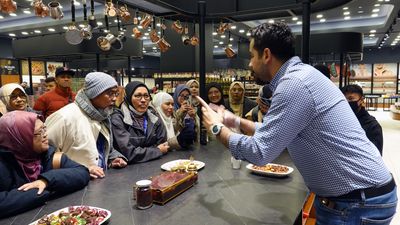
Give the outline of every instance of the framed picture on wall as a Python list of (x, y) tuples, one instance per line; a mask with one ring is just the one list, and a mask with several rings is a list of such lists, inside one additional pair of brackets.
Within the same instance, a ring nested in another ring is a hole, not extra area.
[(46, 65), (48, 76), (55, 76), (55, 74), (56, 68), (61, 67), (63, 67), (63, 63), (61, 62), (46, 62)]
[(372, 64), (354, 64), (352, 67), (355, 73), (354, 79), (361, 78), (371, 78), (372, 66)]
[[(42, 61), (33, 61), (31, 62), (32, 66), (32, 75), (37, 76), (44, 76), (45, 74), (45, 63)], [(29, 65), (27, 60), (21, 60), (22, 70), (22, 75), (29, 75)]]
[(396, 78), (397, 76), (397, 63), (383, 63), (381, 64), (374, 64), (374, 79), (377, 78)]

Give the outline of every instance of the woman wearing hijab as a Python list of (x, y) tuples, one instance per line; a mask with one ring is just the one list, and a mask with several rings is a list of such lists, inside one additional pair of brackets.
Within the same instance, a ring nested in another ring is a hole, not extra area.
[(207, 95), (205, 100), (208, 104), (211, 103), (215, 104), (216, 105), (221, 106), (221, 105), (225, 107), (225, 102), (223, 96), (223, 90), (221, 86), (221, 85), (215, 82), (210, 82), (206, 87), (206, 91)]
[(29, 107), (28, 102), (28, 96), (25, 91), (23, 87), (18, 84), (14, 83), (4, 84), (0, 89), (0, 98), (3, 105), (3, 107), (0, 107), (0, 116), (6, 113), (11, 111), (18, 110), (33, 112), (33, 110)]
[(194, 79), (190, 79), (192, 80), (187, 81), (186, 85), (189, 89), (190, 93), (192, 97), (192, 105), (196, 107), (196, 111), (198, 106), (199, 108), (199, 103), (195, 97), (195, 96), (199, 96), (199, 86), (200, 86), (198, 81)]
[(190, 127), (185, 127), (179, 132), (175, 132), (175, 127), (176, 121), (173, 114), (174, 110), (174, 101), (171, 95), (167, 93), (163, 92), (158, 92), (153, 98), (153, 105), (158, 113), (163, 123), (166, 128), (167, 134), (167, 142), (171, 149), (179, 149), (189, 147), (194, 141), (195, 136), (194, 129), (187, 129)]
[(259, 94), (256, 100), (256, 101), (258, 105), (251, 110), (246, 114), (246, 118), (254, 122), (262, 122), (264, 117), (268, 111), (270, 107), (271, 104), (272, 92), (269, 87), (266, 85), (259, 89)]
[(242, 82), (234, 82), (230, 85), (229, 94), (229, 99), (227, 103), (226, 104), (228, 110), (232, 112), (236, 115), (240, 117), (245, 118), (245, 115), (253, 108), (257, 105), (257, 103), (244, 96), (244, 86)]
[[(86, 186), (89, 181), (89, 173), (87, 168), (69, 159), (66, 155), (62, 155), (59, 163), (55, 163), (55, 148), (48, 144), (46, 129), (42, 121), (38, 119), (38, 115), (34, 113), (22, 111), (13, 111), (4, 115), (0, 120), (0, 217), (8, 217), (42, 205), (52, 196), (69, 193), (80, 189)], [(54, 165), (59, 168), (53, 168)]]
[(199, 135), (199, 127), (200, 127), (198, 114), (197, 116), (196, 111), (194, 106), (193, 108), (192, 102), (192, 98), (189, 87), (182, 84), (177, 86), (173, 96), (174, 102), (174, 106), (176, 122), (176, 130), (181, 132), (184, 128), (190, 130), (195, 133), (195, 140), (198, 140), (197, 136)]
[(151, 99), (150, 93), (147, 87), (144, 83), (138, 81), (134, 81), (127, 84), (125, 88), (126, 94), (124, 100), (119, 109), (115, 110), (111, 117), (113, 136), (114, 134), (114, 147), (125, 156), (130, 164), (144, 162), (161, 157), (164, 154), (168, 152), (169, 147), (167, 141), (167, 132), (161, 120), (158, 116), (154, 109), (149, 107)]

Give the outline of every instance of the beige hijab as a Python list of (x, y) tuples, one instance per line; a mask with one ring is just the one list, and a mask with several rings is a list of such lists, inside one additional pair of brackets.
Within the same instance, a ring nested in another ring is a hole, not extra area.
[[(200, 85), (198, 81), (194, 79), (192, 79), (186, 82), (186, 86), (188, 86), (190, 91), (191, 87), (191, 86), (193, 83), (197, 83), (197, 84), (199, 88), (199, 92), (200, 90)], [(199, 104), (199, 103), (196, 98), (192, 98), (192, 103), (194, 106), (198, 106)]]
[[(4, 84), (0, 89), (0, 98), (1, 102), (0, 107), (0, 111), (3, 115), (4, 114), (7, 112), (12, 111), (11, 109), (10, 102), (10, 96), (15, 89), (20, 89), (27, 97), (28, 99), (28, 96), (25, 91), (23, 87), (18, 84), (14, 83)], [(28, 102), (27, 100), (27, 104), (28, 106)]]
[[(229, 102), (230, 106), (233, 111), (234, 114), (240, 117), (242, 117), (243, 112), (244, 96), (244, 84), (241, 82), (236, 81), (231, 84), (229, 90)], [(240, 86), (243, 90), (243, 94), (239, 104), (233, 102), (231, 94), (231, 90), (236, 84)]]

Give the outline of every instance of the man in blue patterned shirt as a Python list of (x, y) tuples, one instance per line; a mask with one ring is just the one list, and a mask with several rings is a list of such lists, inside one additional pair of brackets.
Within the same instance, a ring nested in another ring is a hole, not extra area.
[[(385, 165), (376, 147), (368, 139), (346, 100), (340, 90), (328, 79), (312, 66), (302, 63), (300, 59), (294, 55), (294, 38), (288, 26), (282, 23), (269, 24), (265, 23), (253, 29), (250, 45), (251, 58), (249, 66), (256, 81), (260, 84), (268, 84), (273, 92), (272, 100), (270, 108), (263, 123), (257, 123), (236, 117), (230, 113), (221, 109), (215, 112), (202, 100), (204, 122), (205, 126), (215, 134), (219, 140), (227, 146), (235, 158), (248, 161), (257, 165), (264, 165), (271, 162), (286, 148), (308, 187), (312, 192), (316, 193), (317, 199), (314, 204), (317, 214), (317, 224), (361, 224), (361, 221), (389, 224), (396, 210), (397, 202), (396, 186), (394, 180)], [(250, 136), (233, 133), (228, 127), (239, 127), (243, 131), (254, 135)]]

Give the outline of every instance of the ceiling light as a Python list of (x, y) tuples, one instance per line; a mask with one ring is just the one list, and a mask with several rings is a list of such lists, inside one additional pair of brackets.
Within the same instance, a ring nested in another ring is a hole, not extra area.
[(344, 7), (343, 10), (348, 10), (348, 7)]
[(364, 13), (364, 11), (360, 10), (356, 12), (360, 14)]
[(269, 24), (276, 22), (272, 19), (271, 19), (267, 22), (269, 23), (271, 23)]
[(159, 23), (156, 24), (157, 27), (161, 27), (161, 24)]
[(237, 28), (236, 25), (232, 25), (230, 28), (231, 30), (235, 30)]
[(63, 26), (64, 31), (65, 30), (68, 30), (68, 27), (67, 26)]
[(115, 19), (114, 22), (117, 23), (119, 21)]
[(379, 49), (381, 49), (380, 45), (378, 48)]
[(58, 7), (62, 9), (64, 7), (60, 4)]
[(14, 13), (10, 13), (9, 15), (14, 17), (18, 15)]
[(325, 22), (326, 20), (327, 19), (324, 18), (320, 19), (320, 22)]
[(110, 31), (111, 30), (104, 29), (104, 33), (109, 33)]
[(13, 33), (9, 33), (9, 36), (13, 37), (17, 36)]
[(0, 17), (0, 19), (3, 19), (4, 18), (1, 14)]
[(397, 45), (396, 44), (396, 43), (392, 43), (391, 46)]
[(217, 35), (217, 32), (212, 32), (212, 35), (215, 36)]
[(251, 34), (252, 33), (248, 32), (247, 31), (246, 36), (251, 36)]
[(342, 14), (344, 15), (350, 15), (350, 13), (351, 12), (347, 11)]
[(298, 17), (293, 17), (292, 19), (293, 21), (297, 21), (298, 19)]
[(99, 26), (102, 26), (103, 24), (103, 23), (99, 21), (100, 22), (97, 22), (98, 27)]
[(375, 4), (374, 7), (379, 7), (381, 5), (379, 4)]
[(39, 30), (34, 30), (34, 32), (40, 34), (42, 32)]
[(143, 28), (140, 24), (138, 27), (138, 29), (142, 29)]
[(383, 0), (378, 0), (379, 2), (383, 2)]
[(143, 34), (146, 36), (149, 36), (149, 33), (147, 32)]
[(24, 31), (22, 32), (21, 33), (21, 34), (26, 35), (30, 34), (29, 33)]
[(360, 9), (363, 7), (361, 6), (357, 7)]
[(23, 10), (23, 13), (27, 14), (31, 14), (31, 11), (27, 10)]
[(370, 30), (370, 33), (376, 33), (376, 30)]
[(344, 16), (344, 20), (348, 20), (352, 18), (350, 16), (346, 16), (345, 18)]
[(220, 36), (222, 39), (226, 38), (226, 35), (222, 35)]
[(159, 31), (156, 33), (159, 35), (161, 35), (161, 32)]
[(218, 43), (222, 45), (224, 43), (221, 41)]
[(370, 16), (372, 17), (377, 17), (379, 15), (375, 13)]
[(375, 13), (380, 11), (380, 9), (378, 8), (376, 8), (371, 11)]
[(238, 31), (240, 32), (238, 33), (244, 33), (246, 31), (242, 29)]
[(232, 41), (235, 39), (231, 37), (229, 40)]
[(228, 44), (229, 48), (230, 47), (234, 46), (232, 44)]
[(214, 45), (214, 48), (218, 48), (218, 45)]
[(80, 3), (78, 1), (74, 1), (74, 5), (76, 6), (80, 6)]
[(370, 34), (369, 37), (375, 37), (375, 34)]
[(143, 36), (142, 38), (143, 40), (147, 40), (149, 38), (147, 36)]
[(154, 46), (151, 48), (154, 50), (158, 49)]
[(55, 29), (53, 28), (48, 28), (48, 31), (53, 32), (55, 32)]
[(385, 0), (385, 2), (389, 2), (391, 0)]
[(298, 25), (302, 25), (302, 21), (297, 21), (296, 24)]
[(323, 14), (319, 14), (315, 17), (318, 18), (322, 18), (323, 16)]

